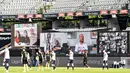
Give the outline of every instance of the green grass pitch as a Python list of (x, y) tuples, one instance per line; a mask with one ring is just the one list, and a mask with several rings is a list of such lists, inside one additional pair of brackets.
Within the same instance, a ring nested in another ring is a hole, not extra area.
[[(56, 67), (58, 68), (54, 71), (52, 71), (52, 68), (48, 69), (44, 69), (43, 71), (37, 71), (38, 67), (33, 67), (32, 70), (31, 70), (27, 72), (23, 72), (23, 67), (10, 67), (9, 72), (10, 73), (130, 73), (130, 69), (114, 69), (110, 68), (109, 70), (104, 69), (106, 70), (102, 70), (101, 68), (92, 68), (84, 70), (83, 68), (76, 67), (74, 71), (70, 68), (69, 70), (66, 70), (66, 67)], [(4, 67), (0, 67), (0, 73), (5, 73), (5, 71)]]

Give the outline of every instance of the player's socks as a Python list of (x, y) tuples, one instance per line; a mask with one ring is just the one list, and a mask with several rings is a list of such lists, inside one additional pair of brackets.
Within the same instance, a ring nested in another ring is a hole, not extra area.
[(38, 70), (36, 71), (40, 71), (41, 70), (40, 66), (38, 66)]
[(84, 69), (85, 71), (85, 67), (84, 65)]
[(24, 71), (22, 72), (26, 72), (26, 67), (24, 65)]
[(9, 68), (9, 66), (7, 66), (6, 69), (7, 71)]
[(7, 71), (7, 67), (5, 63), (3, 63), (3, 65)]
[(49, 64), (48, 63), (46, 67), (47, 67), (48, 70), (49, 68)]
[(55, 70), (55, 64), (52, 64), (53, 70)]
[(40, 69), (42, 69), (42, 66), (40, 66)]
[(108, 64), (106, 62), (106, 67), (108, 71)]
[(72, 70), (74, 70), (74, 66), (72, 66)]
[(107, 70), (109, 69), (108, 66), (106, 66)]
[(9, 68), (9, 64), (7, 62), (6, 66), (6, 70), (10, 69)]
[(6, 73), (8, 73), (8, 70), (6, 70)]
[(24, 71), (22, 72), (26, 72), (26, 66), (24, 64)]
[(56, 68), (56, 66), (53, 66), (53, 70), (57, 69)]
[(69, 66), (67, 66), (67, 69), (69, 69)]
[(7, 71), (7, 66), (5, 64), (4, 66)]
[(74, 64), (72, 62), (72, 70), (74, 70)]
[(42, 70), (44, 70), (42, 66), (40, 66), (40, 70), (44, 71)]
[(31, 67), (30, 63), (28, 66), (31, 68)]
[(32, 67), (30, 66), (29, 70), (32, 70)]
[(102, 66), (103, 71), (104, 70), (104, 66)]
[(41, 65), (42, 72), (44, 69)]
[(49, 69), (50, 68), (49, 64), (46, 64), (46, 68)]
[(41, 69), (39, 65), (39, 71)]
[(67, 67), (68, 70), (70, 65), (70, 64), (68, 62)]
[(28, 66), (26, 66), (26, 70), (29, 71)]

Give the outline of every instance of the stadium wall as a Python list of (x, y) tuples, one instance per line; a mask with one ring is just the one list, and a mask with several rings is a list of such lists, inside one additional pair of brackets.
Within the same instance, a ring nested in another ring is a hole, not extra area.
[[(91, 67), (102, 67), (102, 57), (88, 57), (88, 65)], [(68, 59), (68, 57), (57, 57), (57, 58), (56, 62), (58, 67), (66, 67)], [(10, 62), (10, 66), (22, 66), (21, 59), (20, 57), (11, 57)], [(75, 57), (74, 60), (75, 58), (74, 63), (77, 68), (78, 67), (83, 67), (83, 62), (82, 57)], [(111, 67), (114, 60), (115, 61), (119, 61), (122, 59), (119, 57), (109, 57), (109, 62), (108, 60), (109, 67)], [(2, 66), (3, 61), (3, 57), (0, 57), (0, 66)], [(45, 66), (45, 62), (43, 65)]]

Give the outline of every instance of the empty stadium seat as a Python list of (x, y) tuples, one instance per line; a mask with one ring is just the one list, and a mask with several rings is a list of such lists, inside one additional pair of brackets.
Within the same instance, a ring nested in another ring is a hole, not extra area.
[[(84, 11), (93, 11), (108, 10), (119, 10), (123, 8), (121, 7), (125, 7), (126, 4), (129, 4), (129, 0), (56, 0), (56, 2), (51, 9), (48, 10), (49, 13), (54, 13), (58, 11), (58, 12), (62, 12), (77, 11), (81, 11), (79, 10)], [(130, 4), (128, 7), (130, 8)]]
[[(1, 15), (12, 15), (16, 14), (14, 15), (21, 14), (31, 14), (29, 13), (33, 14), (36, 14), (37, 10), (41, 7), (43, 7), (43, 5), (44, 1), (42, 0), (0, 0), (1, 4), (0, 2), (0, 11)], [(1, 2), (2, 1), (4, 2)]]
[(125, 5), (128, 4), (128, 8), (130, 8), (129, 0), (0, 0), (0, 15), (8, 15), (6, 14), (10, 15), (15, 14), (15, 15), (20, 14), (36, 14), (38, 9), (41, 8), (42, 8), (46, 5), (53, 5), (49, 8), (51, 9), (46, 9), (46, 12), (44, 9), (43, 11), (47, 13), (54, 13), (65, 12), (69, 12), (74, 11), (72, 12), (79, 11), (93, 11), (108, 10), (119, 10), (127, 6)]

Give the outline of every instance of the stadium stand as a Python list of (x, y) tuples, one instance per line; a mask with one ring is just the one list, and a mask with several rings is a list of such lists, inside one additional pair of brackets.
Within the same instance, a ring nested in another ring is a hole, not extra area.
[(68, 12), (77, 10), (82, 4), (83, 3), (87, 0), (56, 0), (55, 4), (53, 4), (53, 6), (49, 11), (48, 9), (48, 13), (53, 13), (64, 12)]
[(14, 15), (15, 13), (15, 15), (20, 14), (36, 14), (37, 10), (38, 9), (43, 6), (43, 2), (45, 1), (41, 0), (0, 0), (0, 15), (8, 15), (6, 14), (10, 15)]
[(115, 10), (119, 10), (126, 6), (127, 3), (128, 5), (129, 1), (130, 0), (90, 0), (92, 1), (88, 1), (85, 5), (87, 7), (88, 11), (93, 11), (106, 10), (113, 10), (111, 9)]
[(52, 1), (48, 0), (0, 0), (0, 15), (6, 15), (6, 14), (10, 15), (25, 14), (36, 14), (38, 9), (40, 8), (44, 8), (44, 6), (49, 4), (53, 6), (45, 12), (47, 13), (52, 13), (67, 12), (83, 11), (93, 11), (108, 10), (119, 10), (124, 8), (127, 9), (127, 7), (130, 8), (129, 1), (130, 0), (50, 0)]
[(64, 12), (77, 11), (93, 11), (108, 10), (119, 10), (125, 8), (126, 10), (128, 3), (129, 5), (129, 0), (56, 0), (56, 2), (50, 10), (48, 10), (48, 13), (55, 13), (56, 11), (56, 13), (60, 12)]

